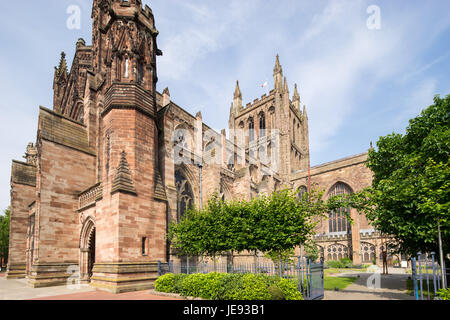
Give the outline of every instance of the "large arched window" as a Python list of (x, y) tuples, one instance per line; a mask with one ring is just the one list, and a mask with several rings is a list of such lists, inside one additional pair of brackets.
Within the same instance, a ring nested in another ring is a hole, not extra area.
[(267, 134), (265, 134), (266, 128), (266, 122), (265, 115), (266, 114), (262, 113), (260, 115), (260, 121), (259, 126), (260, 132), (260, 136), (263, 137)]
[(249, 140), (250, 142), (254, 140), (254, 122), (252, 117), (249, 121), (248, 128), (249, 126)]
[(180, 170), (175, 170), (175, 179), (177, 194), (177, 216), (178, 222), (182, 218), (186, 211), (193, 206), (193, 194), (191, 186), (186, 178)]
[[(329, 232), (349, 232), (351, 229), (351, 227), (347, 217), (350, 213), (350, 208), (341, 207), (337, 209), (329, 211)], [(329, 192), (329, 197), (342, 194), (348, 194), (352, 193), (352, 192), (349, 186), (343, 183), (339, 182), (334, 185)]]

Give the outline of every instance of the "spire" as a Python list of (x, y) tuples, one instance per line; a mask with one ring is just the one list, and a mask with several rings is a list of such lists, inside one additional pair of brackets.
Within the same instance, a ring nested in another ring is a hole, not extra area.
[(287, 82), (287, 78), (285, 76), (284, 78), (284, 84), (283, 89), (284, 87), (284, 92), (288, 93), (289, 91)]
[(274, 70), (274, 74), (278, 73), (282, 73), (282, 68), (279, 60), (279, 56), (277, 53), (276, 58), (276, 62)]
[(117, 171), (114, 180), (113, 180), (111, 193), (120, 192), (124, 192), (129, 193), (136, 194), (136, 191), (133, 182), (131, 174), (128, 163), (126, 159), (126, 152), (122, 150), (119, 166), (117, 167)]
[(235, 99), (238, 98), (242, 99), (242, 95), (239, 85), (239, 81), (237, 81), (236, 85), (235, 94), (234, 92), (234, 97)]
[(239, 85), (239, 81), (237, 81), (234, 96), (234, 100), (233, 105), (234, 103), (234, 109), (236, 113), (240, 112), (242, 109), (242, 94)]
[(304, 105), (303, 108), (303, 113), (302, 113), (305, 118), (308, 119), (307, 113), (306, 110), (306, 105)]
[(283, 82), (282, 84), (283, 78), (283, 74), (281, 65), (279, 60), (279, 56), (277, 53), (273, 77), (274, 75), (274, 89), (277, 91), (282, 91), (283, 89)]
[(294, 88), (294, 92), (292, 100), (294, 105), (297, 110), (301, 111), (300, 109), (300, 105), (301, 101), (300, 100), (300, 96), (298, 92), (297, 84), (295, 84)]

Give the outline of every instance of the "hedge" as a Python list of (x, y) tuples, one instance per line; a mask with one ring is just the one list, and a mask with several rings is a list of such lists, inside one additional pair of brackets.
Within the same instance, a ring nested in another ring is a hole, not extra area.
[(155, 290), (159, 292), (176, 293), (184, 296), (197, 297), (209, 300), (303, 300), (302, 294), (297, 289), (297, 283), (292, 280), (284, 279), (274, 276), (247, 274), (227, 274), (214, 272), (207, 274), (193, 274), (189, 275), (183, 274), (167, 274), (158, 278), (155, 283)]
[(442, 300), (450, 300), (450, 288), (446, 288), (448, 289), (441, 289), (437, 292), (437, 296)]

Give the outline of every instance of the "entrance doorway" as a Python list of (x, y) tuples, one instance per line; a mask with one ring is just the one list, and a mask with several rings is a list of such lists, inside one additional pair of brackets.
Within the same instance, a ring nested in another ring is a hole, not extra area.
[(80, 258), (79, 262), (80, 272), (80, 283), (90, 283), (93, 273), (93, 269), (95, 264), (96, 258), (96, 232), (95, 223), (93, 218), (89, 217), (83, 224), (81, 231), (80, 240)]
[(95, 228), (93, 228), (91, 232), (91, 234), (89, 238), (88, 255), (88, 279), (90, 280), (93, 274), (93, 269), (95, 262)]

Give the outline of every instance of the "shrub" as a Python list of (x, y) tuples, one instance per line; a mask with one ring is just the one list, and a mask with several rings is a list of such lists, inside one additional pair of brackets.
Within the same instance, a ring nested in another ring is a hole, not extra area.
[(277, 285), (281, 290), (284, 294), (285, 300), (303, 300), (302, 294), (298, 291), (297, 286), (297, 285), (294, 281), (286, 279), (280, 279), (280, 280)]
[(355, 267), (353, 264), (352, 260), (348, 258), (343, 258), (337, 261), (327, 261), (327, 263), (328, 267), (333, 268), (351, 268)]
[(175, 274), (174, 277), (174, 289), (173, 293), (176, 293), (181, 294), (183, 290), (183, 288), (182, 283), (184, 279), (189, 275), (185, 274)]
[(327, 261), (327, 266), (330, 268), (342, 268), (342, 265), (340, 261), (333, 260), (331, 261)]
[(286, 300), (286, 297), (284, 293), (280, 288), (279, 286), (273, 284), (271, 285), (270, 285), (268, 289), (269, 293), (271, 296), (271, 300)]
[(344, 258), (340, 260), (340, 261), (344, 268), (352, 268), (353, 266), (353, 261), (351, 259), (347, 258)]
[(167, 293), (174, 292), (175, 276), (174, 274), (165, 274), (167, 275), (160, 276), (155, 282), (155, 290), (159, 292), (165, 292)]
[(239, 300), (269, 300), (271, 297), (263, 275), (245, 274), (242, 279), (243, 286), (243, 290), (241, 291), (241, 295)]
[(189, 296), (212, 300), (302, 300), (302, 294), (297, 291), (297, 284), (294, 280), (283, 279), (273, 276), (246, 274), (232, 274), (210, 273), (208, 274), (193, 274), (189, 275), (183, 274), (169, 274), (159, 277), (155, 284), (155, 290), (162, 292), (167, 292), (178, 293), (184, 296)]
[(450, 288), (446, 288), (448, 289), (439, 289), (441, 290), (437, 291), (437, 295), (440, 299), (445, 300), (450, 300)]

